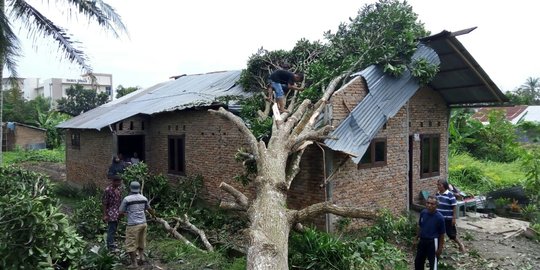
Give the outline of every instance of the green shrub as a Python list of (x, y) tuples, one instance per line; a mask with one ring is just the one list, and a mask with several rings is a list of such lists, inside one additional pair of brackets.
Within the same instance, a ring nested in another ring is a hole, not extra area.
[(103, 235), (106, 231), (106, 225), (102, 219), (103, 214), (102, 211), (101, 195), (95, 195), (97, 196), (88, 197), (83, 199), (78, 203), (76, 205), (73, 211), (71, 218), (72, 223), (75, 224), (78, 233), (84, 237), (85, 239), (99, 242), (103, 242)]
[(46, 176), (13, 167), (0, 167), (0, 268), (5, 269), (61, 269), (69, 267), (77, 267), (80, 258), (84, 250), (84, 242), (77, 234), (74, 227), (70, 225), (67, 216), (60, 212), (58, 201), (50, 197), (50, 182)]
[(109, 270), (116, 269), (116, 267), (121, 265), (119, 256), (115, 254), (110, 252), (105, 248), (101, 248), (97, 246), (94, 246), (88, 250), (90, 251), (84, 254), (81, 259), (81, 269), (96, 270)]
[(290, 266), (295, 269), (383, 269), (407, 269), (405, 254), (398, 249), (388, 244), (381, 239), (374, 239), (370, 237), (362, 239), (341, 239), (329, 234), (308, 228), (305, 232), (301, 233), (294, 232), (290, 235), (289, 248), (289, 258)]
[(412, 244), (412, 240), (416, 234), (416, 226), (417, 222), (415, 217), (410, 214), (395, 217), (390, 211), (386, 210), (382, 210), (376, 220), (374, 225), (366, 229), (365, 228), (366, 234), (375, 239), (380, 239), (384, 241), (393, 241), (397, 243), (401, 243)]
[(155, 256), (159, 256), (162, 261), (170, 265), (169, 269), (181, 269), (190, 270), (209, 269), (245, 269), (245, 259), (242, 258), (230, 260), (219, 251), (209, 252), (205, 252), (187, 245), (175, 239), (157, 239), (149, 242), (149, 250), (153, 251)]

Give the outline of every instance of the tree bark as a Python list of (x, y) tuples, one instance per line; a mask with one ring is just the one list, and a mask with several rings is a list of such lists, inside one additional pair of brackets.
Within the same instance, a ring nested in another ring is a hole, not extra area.
[(343, 76), (337, 76), (329, 85), (324, 92), (323, 97), (312, 107), (309, 100), (305, 100), (295, 108), (296, 103), (288, 108), (291, 113), (274, 114), (274, 122), (272, 128), (272, 134), (267, 146), (261, 141), (257, 143), (255, 138), (240, 118), (221, 108), (217, 111), (209, 110), (213, 113), (231, 120), (247, 138), (257, 166), (257, 176), (254, 182), (257, 192), (255, 200), (251, 203), (243, 193), (224, 183), (219, 187), (233, 196), (236, 202), (222, 202), (221, 206), (228, 209), (243, 211), (247, 211), (250, 222), (249, 233), (249, 245), (247, 253), (247, 270), (288, 270), (288, 239), (291, 228), (303, 220), (326, 213), (333, 213), (337, 215), (370, 219), (376, 216), (375, 213), (351, 207), (340, 207), (327, 202), (313, 205), (301, 210), (289, 210), (286, 205), (287, 197), (287, 192), (293, 179), (300, 170), (299, 166), (301, 157), (306, 146), (314, 141), (323, 139), (332, 128), (328, 126), (321, 128), (315, 126), (316, 120)]

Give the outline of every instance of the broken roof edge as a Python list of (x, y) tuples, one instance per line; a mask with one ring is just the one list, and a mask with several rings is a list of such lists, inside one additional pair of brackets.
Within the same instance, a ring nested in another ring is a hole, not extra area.
[[(445, 40), (447, 45), (460, 57), (477, 77), (498, 101), (488, 101), (478, 103), (479, 105), (491, 102), (495, 103), (498, 102), (499, 106), (510, 101), (493, 81), (487, 73), (465, 47), (456, 37), (462, 35), (470, 33), (478, 27), (469, 28), (453, 32), (444, 30), (437, 34), (422, 38), (419, 41), (429, 46), (429, 43), (438, 41)], [(438, 91), (434, 86), (433, 89)]]

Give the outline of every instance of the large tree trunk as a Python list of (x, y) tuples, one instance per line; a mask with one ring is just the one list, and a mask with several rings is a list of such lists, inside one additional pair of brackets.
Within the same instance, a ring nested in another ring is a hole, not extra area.
[(282, 145), (272, 145), (278, 142), (274, 136), (268, 146), (273, 150), (268, 150), (261, 154), (261, 167), (255, 183), (257, 187), (257, 197), (253, 202), (248, 212), (251, 224), (249, 229), (250, 243), (247, 256), (247, 269), (288, 269), (288, 238), (290, 227), (289, 221), (287, 217), (286, 198), (286, 192), (280, 184), (285, 182), (285, 169), (288, 153)]
[(234, 210), (247, 211), (250, 221), (249, 236), (250, 240), (247, 257), (247, 270), (288, 270), (288, 241), (289, 233), (293, 225), (308, 219), (327, 213), (331, 213), (342, 216), (371, 219), (377, 215), (373, 212), (356, 208), (336, 206), (329, 202), (318, 203), (301, 210), (288, 209), (286, 203), (288, 190), (293, 180), (300, 170), (300, 161), (305, 148), (315, 141), (325, 139), (332, 128), (328, 126), (321, 128), (315, 126), (316, 120), (339, 82), (343, 76), (334, 79), (327, 88), (323, 96), (313, 107), (309, 100), (305, 100), (298, 106), (291, 105), (289, 109), (292, 113), (285, 113), (279, 116), (275, 115), (272, 133), (268, 146), (263, 142), (258, 142), (240, 118), (222, 108), (217, 111), (209, 111), (222, 116), (233, 122), (247, 138), (251, 149), (251, 153), (243, 153), (256, 161), (257, 169), (257, 176), (253, 183), (256, 189), (256, 199), (252, 202), (242, 193), (226, 183), (222, 183), (220, 187), (233, 196), (236, 202), (222, 202), (220, 207)]

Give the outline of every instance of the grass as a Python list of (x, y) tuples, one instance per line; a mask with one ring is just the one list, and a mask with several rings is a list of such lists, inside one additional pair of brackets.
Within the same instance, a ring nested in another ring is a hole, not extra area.
[(167, 238), (154, 238), (148, 240), (148, 248), (151, 257), (158, 257), (162, 262), (167, 263), (168, 269), (210, 269), (225, 269), (238, 270), (247, 268), (245, 258), (229, 259), (219, 251), (209, 252), (204, 252), (195, 248), (186, 245), (178, 240)]
[(24, 150), (19, 150), (6, 152), (2, 153), (3, 161), (2, 165), (10, 165), (19, 163), (24, 162), (44, 162), (65, 163), (65, 150), (62, 148), (58, 148), (56, 149)]
[[(449, 155), (449, 174), (455, 178), (450, 177), (450, 182), (454, 184), (467, 193), (482, 193), (494, 189), (513, 186), (522, 184), (523, 181), (526, 177), (519, 160), (509, 163), (505, 163), (490, 161), (485, 161), (479, 160), (467, 154), (462, 153), (462, 154)], [(462, 174), (454, 172), (467, 172)], [(478, 180), (473, 180), (476, 178), (481, 178)]]

